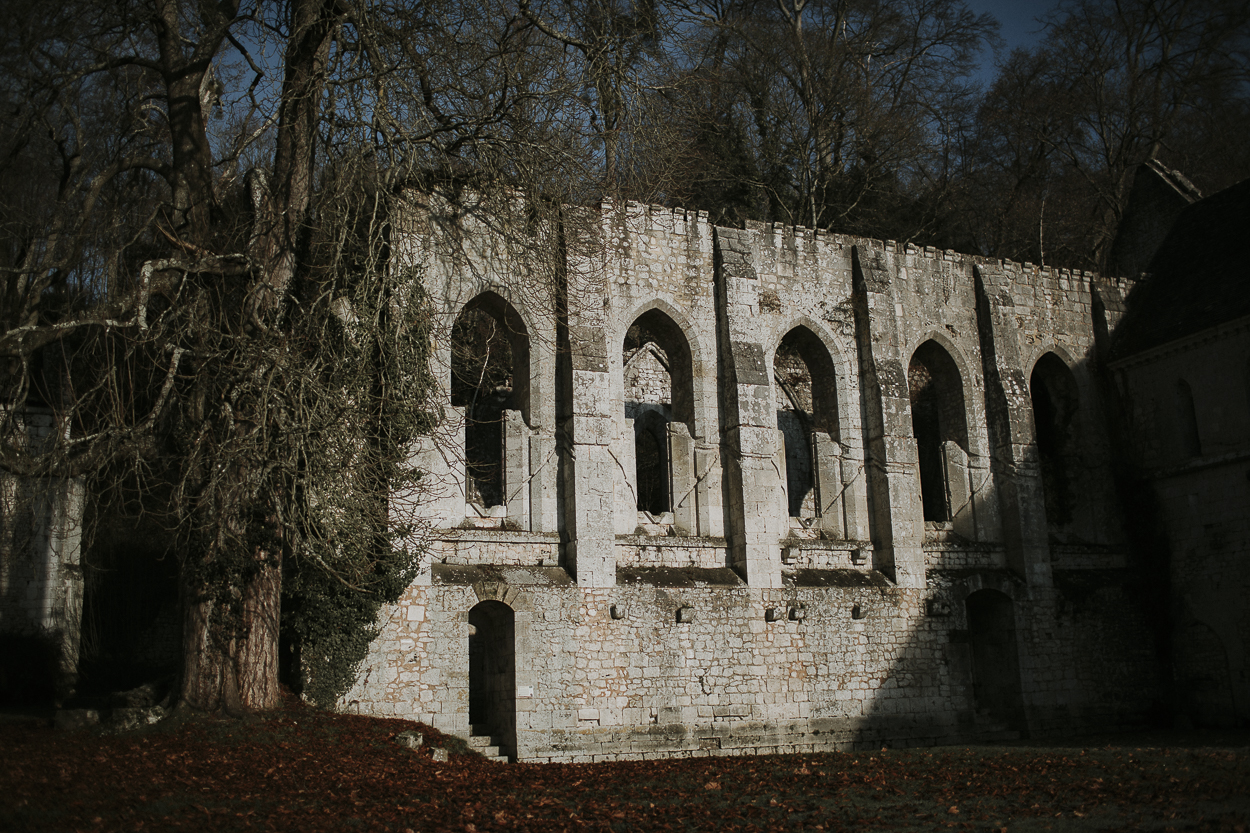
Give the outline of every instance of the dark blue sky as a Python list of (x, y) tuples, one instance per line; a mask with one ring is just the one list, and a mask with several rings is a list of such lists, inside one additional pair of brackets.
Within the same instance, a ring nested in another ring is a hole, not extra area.
[[(1038, 40), (1041, 24), (1035, 19), (1045, 15), (1057, 5), (1056, 0), (965, 0), (969, 8), (977, 13), (988, 12), (997, 18), (1002, 25), (1000, 33), (1006, 42), (1004, 56), (1013, 48), (1033, 45)], [(984, 57), (982, 78), (987, 84), (994, 78), (993, 56), (987, 53)]]

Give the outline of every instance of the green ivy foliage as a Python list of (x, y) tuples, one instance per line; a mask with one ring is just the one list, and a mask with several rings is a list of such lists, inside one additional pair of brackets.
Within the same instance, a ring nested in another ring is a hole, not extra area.
[(430, 403), (429, 338), (432, 318), (418, 268), (393, 269), (373, 212), (361, 212), (370, 225), (358, 230), (357, 247), (334, 240), (332, 266), (306, 282), (308, 290), (295, 314), (306, 317), (295, 330), (308, 336), (295, 346), (305, 355), (299, 364), (314, 376), (299, 399), (297, 424), (304, 435), (291, 449), (300, 456), (283, 486), (291, 496), (283, 570), (283, 633), (296, 655), (298, 685), (306, 699), (328, 708), (349, 688), (373, 638), (381, 606), (396, 601), (415, 576), (422, 545), (413, 536), (418, 500), (395, 500), (394, 496), (415, 495), (421, 475), (407, 464), (411, 444), (435, 425), (436, 415)]

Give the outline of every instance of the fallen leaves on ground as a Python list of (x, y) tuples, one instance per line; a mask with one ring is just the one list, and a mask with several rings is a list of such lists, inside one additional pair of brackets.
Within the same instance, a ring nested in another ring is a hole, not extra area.
[[(489, 831), (776, 830), (1032, 830), (1246, 830), (1250, 803), (1250, 755), (1246, 749), (1048, 749), (985, 747), (754, 757), (725, 757), (586, 764), (496, 764), (466, 751), (435, 763), (431, 747), (457, 748), (454, 739), (409, 721), (315, 712), (292, 699), (278, 712), (247, 720), (200, 718), (162, 724), (139, 733), (112, 735), (94, 731), (59, 732), (32, 720), (0, 722), (0, 830), (286, 830)], [(409, 729), (423, 732), (427, 743), (416, 750), (401, 748), (391, 738)]]

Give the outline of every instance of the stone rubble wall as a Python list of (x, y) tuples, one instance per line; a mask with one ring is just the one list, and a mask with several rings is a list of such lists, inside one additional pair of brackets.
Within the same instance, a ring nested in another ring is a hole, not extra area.
[[(516, 753), (521, 760), (595, 760), (929, 744), (1024, 733), (1044, 736), (1142, 722), (1160, 693), (1149, 627), (1133, 593), (1110, 477), (1109, 448), (1093, 355), (1122, 310), (1127, 284), (1091, 275), (776, 225), (715, 228), (699, 213), (607, 202), (599, 213), (580, 209), (568, 238), (567, 306), (509, 293), (503, 264), (481, 243), (475, 269), (439, 260), (437, 240), (417, 222), (396, 248), (424, 258), (445, 294), (446, 319), (483, 292), (516, 303), (532, 343), (527, 417), (533, 509), (507, 507), (508, 529), (463, 529), (463, 472), (454, 459), (455, 431), (417, 454), (452, 497), (431, 507), (428, 561), (403, 599), (383, 612), (377, 639), (340, 707), (365, 713), (405, 716), (463, 735), (469, 726), (468, 610), (484, 601), (501, 601), (515, 611)], [(791, 530), (773, 363), (778, 344), (796, 327), (804, 327), (828, 355), (835, 401), (837, 423), (816, 436), (818, 515)], [(1084, 471), (1081, 514), (1062, 528), (1046, 521), (1029, 386), (1031, 370), (1047, 351), (1057, 355), (1076, 381)], [(942, 448), (953, 518), (943, 524), (924, 523), (906, 376), (912, 354), (930, 340), (957, 366), (967, 426)], [(984, 590), (1010, 600), (1021, 696), (1013, 711), (995, 716), (978, 701), (967, 598)], [(645, 386), (650, 401), (670, 401), (672, 519), (639, 519), (634, 488), (634, 432), (624, 404)], [(625, 334), (643, 314), (672, 323), (664, 346), (672, 397), (657, 372), (626, 374)], [(539, 483), (536, 448), (555, 475)]]

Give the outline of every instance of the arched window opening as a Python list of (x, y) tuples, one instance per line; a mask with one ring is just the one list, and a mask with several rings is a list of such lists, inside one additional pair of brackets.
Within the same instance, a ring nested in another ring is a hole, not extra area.
[(637, 480), (637, 509), (659, 515), (670, 510), (667, 428), (668, 420), (657, 411), (644, 411), (635, 420), (635, 445)]
[(1055, 526), (1062, 526), (1072, 522), (1078, 490), (1076, 477), (1081, 465), (1077, 430), (1080, 399), (1075, 379), (1066, 364), (1055, 353), (1047, 353), (1036, 364), (1030, 378), (1030, 391), (1047, 522)]
[(669, 423), (682, 422), (694, 434), (694, 403), (691, 354), (688, 343), (680, 328), (663, 312), (653, 309), (641, 315), (627, 331), (623, 343), (624, 409), (626, 418), (633, 420), (637, 509), (654, 514), (671, 511), (671, 467), (669, 457)]
[(778, 429), (782, 432), (785, 447), (788, 514), (795, 518), (814, 518), (817, 514), (815, 495), (816, 475), (813, 457), (813, 432), (827, 433), (834, 441), (839, 439), (835, 369), (828, 351), (820, 340), (807, 327), (797, 327), (785, 335), (775, 352), (773, 366), (775, 397)]
[(913, 433), (917, 447), (924, 521), (947, 522), (958, 508), (950, 506), (943, 446), (947, 442), (955, 442), (966, 453), (969, 446), (962, 380), (957, 366), (947, 351), (934, 341), (927, 341), (916, 350), (909, 364), (908, 377)]
[(513, 609), (500, 601), (488, 600), (475, 605), (469, 612), (469, 717), (473, 735), (489, 735), (511, 754), (515, 754), (515, 619)]
[(1014, 729), (1024, 729), (1024, 714), (1013, 604), (1012, 600), (1001, 591), (985, 589), (970, 594), (966, 600), (972, 658), (973, 693), (977, 712)]
[(528, 340), (524, 325), (516, 311), (497, 295), (488, 292), (466, 305), (453, 326), (451, 337), (451, 405), (465, 408), (466, 501), (486, 509), (504, 503), (503, 435), (504, 410), (519, 410), (527, 417), (529, 369)]
[(1187, 458), (1199, 457), (1202, 453), (1200, 435), (1192, 390), (1189, 384), (1183, 380), (1178, 380), (1176, 388), (1176, 401), (1179, 432), (1179, 441), (1183, 455)]

